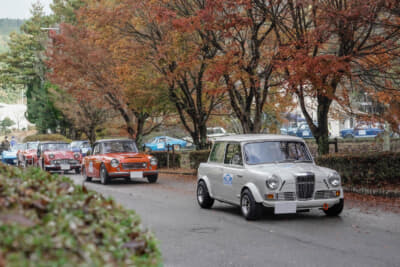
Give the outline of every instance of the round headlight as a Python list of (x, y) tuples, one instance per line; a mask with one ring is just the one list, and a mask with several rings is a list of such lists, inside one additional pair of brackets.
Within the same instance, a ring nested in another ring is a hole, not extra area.
[(279, 177), (275, 175), (271, 176), (273, 177), (267, 179), (266, 182), (266, 186), (271, 190), (275, 190), (279, 187), (280, 181)]
[(49, 154), (49, 158), (52, 159), (56, 158), (55, 157), (55, 155), (53, 154)]
[(119, 161), (116, 159), (112, 159), (111, 162), (111, 166), (115, 168), (119, 166)]
[(75, 153), (74, 156), (75, 159), (79, 159), (80, 156), (79, 153)]
[(153, 157), (150, 158), (150, 163), (152, 166), (156, 166), (158, 163), (158, 162), (157, 158)]
[(328, 181), (329, 183), (332, 187), (336, 187), (340, 186), (340, 176), (337, 172), (333, 172), (335, 173), (331, 173), (328, 177)]

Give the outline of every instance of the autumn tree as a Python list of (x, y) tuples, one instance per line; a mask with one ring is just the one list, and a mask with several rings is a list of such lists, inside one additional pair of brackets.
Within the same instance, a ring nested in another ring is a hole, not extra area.
[(191, 136), (195, 145), (199, 149), (205, 148), (207, 141), (207, 123), (213, 110), (223, 100), (216, 83), (208, 79), (207, 71), (211, 63), (210, 61), (216, 54), (217, 50), (208, 43), (202, 36), (195, 32), (186, 30), (181, 26), (187, 14), (192, 14), (198, 8), (199, 2), (195, 1), (175, 1), (161, 2), (123, 0), (112, 4), (108, 1), (102, 1), (93, 5), (86, 15), (99, 31), (104, 31), (108, 29), (116, 34), (115, 39), (120, 40), (119, 51), (125, 51), (126, 59), (132, 65), (139, 65), (145, 62), (158, 73), (156, 80), (161, 74), (163, 83), (167, 86), (166, 90), (170, 100), (174, 105), (179, 115), (180, 121)]
[[(157, 121), (151, 119), (151, 117), (160, 115), (162, 106), (152, 103), (152, 98), (157, 100), (159, 95), (155, 89), (145, 94), (140, 94), (136, 91), (141, 97), (129, 98), (130, 95), (135, 88), (132, 84), (134, 80), (132, 77), (141, 77), (131, 75), (133, 70), (125, 68), (124, 59), (116, 55), (113, 51), (114, 38), (106, 38), (81, 24), (76, 26), (60, 24), (60, 34), (54, 34), (52, 37), (52, 45), (48, 52), (49, 59), (47, 63), (51, 71), (48, 76), (50, 80), (61, 88), (65, 88), (67, 92), (75, 97), (80, 96), (84, 98), (90, 95), (94, 95), (107, 101), (108, 105), (120, 114), (125, 121), (128, 134), (139, 143), (141, 142), (143, 135), (147, 134), (161, 124)], [(147, 98), (140, 98), (146, 95), (151, 97)]]
[[(297, 96), (303, 113), (318, 144), (318, 154), (325, 154), (329, 152), (328, 138), (328, 114), (334, 101), (340, 105), (345, 110), (351, 110), (351, 103), (350, 92), (355, 91), (361, 91), (370, 97), (378, 100), (390, 109), (383, 115), (394, 122), (393, 115), (389, 110), (398, 107), (399, 91), (399, 57), (400, 17), (392, 10), (398, 10), (399, 1), (373, 0), (340, 0), (336, 1), (286, 0), (287, 10), (280, 20), (276, 32), (280, 47), (279, 59), (276, 63), (281, 69), (284, 76), (286, 88)], [(310, 111), (305, 104), (307, 99), (315, 100), (317, 107), (317, 120), (314, 124)]]

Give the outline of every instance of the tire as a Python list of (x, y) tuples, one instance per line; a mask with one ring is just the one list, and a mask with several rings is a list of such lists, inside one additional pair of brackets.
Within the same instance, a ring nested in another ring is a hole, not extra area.
[(326, 210), (323, 210), (326, 215), (331, 217), (340, 215), (343, 209), (344, 205), (344, 199), (340, 199), (340, 202), (337, 204)]
[(87, 176), (85, 168), (86, 167), (82, 167), (82, 175), (85, 181), (89, 182), (92, 181), (92, 177)]
[(80, 174), (81, 172), (81, 168), (76, 168), (75, 170), (75, 174)]
[(158, 178), (158, 174), (154, 174), (156, 175), (151, 175), (147, 176), (148, 182), (151, 183), (156, 183)]
[(100, 179), (102, 184), (105, 185), (109, 183), (109, 177), (106, 169), (104, 165), (105, 164), (102, 164), (100, 170)]
[(245, 218), (247, 220), (256, 220), (261, 216), (262, 210), (262, 205), (256, 202), (251, 192), (247, 189), (246, 189), (242, 192), (241, 197), (240, 205), (242, 214)]
[(214, 202), (214, 200), (209, 194), (208, 189), (204, 181), (203, 182), (202, 180), (198, 182), (196, 193), (197, 191), (197, 201), (200, 207), (204, 209), (209, 209), (213, 206)]

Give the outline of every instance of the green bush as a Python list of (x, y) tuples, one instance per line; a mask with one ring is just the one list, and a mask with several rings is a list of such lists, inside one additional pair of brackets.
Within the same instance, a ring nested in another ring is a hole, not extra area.
[(176, 152), (173, 154), (172, 152), (163, 152), (165, 151), (158, 152), (154, 151), (149, 153), (151, 154), (151, 155), (157, 158), (158, 162), (158, 167), (160, 168), (164, 168), (168, 166), (167, 164), (167, 160), (169, 156), (169, 166), (171, 168), (180, 168), (181, 164), (180, 163), (181, 157), (180, 153)]
[(36, 168), (30, 168), (23, 170), (7, 166), (0, 164), (0, 262), (8, 266), (153, 266), (161, 266), (160, 253), (157, 247), (157, 243), (151, 233), (144, 231), (141, 225), (139, 216), (132, 211), (125, 210), (112, 199), (106, 198), (99, 194), (88, 190), (84, 187), (75, 185), (69, 178), (51, 175)]
[(357, 155), (353, 154), (332, 154), (316, 158), (316, 164), (337, 170), (340, 174), (345, 184), (352, 185), (375, 186), (380, 186), (390, 184), (400, 184), (400, 153), (394, 153), (387, 152), (383, 153), (377, 153)]
[(27, 142), (42, 141), (60, 141), (71, 142), (71, 140), (62, 135), (58, 134), (34, 134), (36, 135), (31, 135), (24, 138), (23, 142)]
[(210, 152), (210, 150), (197, 150), (199, 151), (194, 151), (190, 152), (189, 157), (190, 161), (190, 165), (192, 169), (197, 169), (202, 162), (207, 162)]

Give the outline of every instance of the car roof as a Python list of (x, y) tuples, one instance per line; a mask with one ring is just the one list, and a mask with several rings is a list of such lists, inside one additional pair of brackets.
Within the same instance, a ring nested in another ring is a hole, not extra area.
[(64, 141), (42, 141), (38, 143), (42, 144), (69, 144), (68, 142)]
[(230, 141), (237, 142), (241, 142), (262, 141), (303, 141), (303, 139), (298, 137), (285, 135), (264, 134), (240, 134), (238, 135), (234, 135), (219, 137), (215, 138), (216, 142), (220, 141), (224, 141), (228, 142)]
[(102, 139), (95, 142), (96, 143), (112, 142), (123, 141), (135, 141), (135, 140), (127, 138), (122, 138), (120, 139)]

